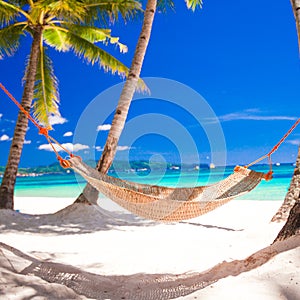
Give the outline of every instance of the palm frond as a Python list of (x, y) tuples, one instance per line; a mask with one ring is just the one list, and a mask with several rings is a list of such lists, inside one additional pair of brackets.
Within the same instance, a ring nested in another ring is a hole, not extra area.
[(115, 44), (118, 46), (121, 53), (126, 53), (128, 50), (127, 46), (119, 42), (119, 38), (117, 37), (112, 37), (111, 34), (111, 30), (109, 29), (98, 28), (93, 26), (88, 26), (69, 24), (68, 29), (75, 34), (90, 42), (94, 44), (98, 42), (101, 42), (105, 44)]
[(34, 115), (39, 121), (41, 123), (51, 129), (51, 125), (49, 119), (50, 115), (59, 115), (58, 106), (59, 101), (58, 88), (58, 80), (54, 74), (53, 65), (43, 46), (41, 50), (40, 55), (36, 77), (35, 88), (34, 92), (33, 113)]
[(188, 9), (192, 9), (192, 11), (196, 11), (195, 10), (197, 7), (202, 8), (203, 1), (201, 0), (185, 0), (186, 4), (188, 8)]
[(140, 16), (143, 11), (141, 1), (137, 0), (109, 0), (111, 1), (103, 0), (83, 0), (88, 10), (88, 14), (85, 19), (86, 22), (93, 22), (98, 19), (102, 23), (106, 24), (107, 20), (111, 22), (118, 21), (120, 16), (124, 19), (124, 21), (130, 20), (138, 16)]
[(0, 59), (2, 59), (5, 55), (10, 56), (14, 54), (17, 50), (18, 49), (21, 35), (24, 35), (24, 31), (26, 27), (26, 24), (20, 23), (16, 23), (18, 24), (13, 24), (8, 26), (1, 29), (0, 30)]
[(68, 0), (40, 0), (34, 3), (37, 10), (42, 11), (40, 10), (44, 11), (50, 18), (52, 16), (58, 19), (68, 20), (68, 21), (77, 23), (82, 22), (84, 17), (87, 13), (87, 10), (85, 6), (84, 1)]
[(68, 33), (69, 37), (69, 42), (71, 46), (72, 44), (72, 49), (76, 55), (82, 58), (89, 63), (93, 65), (96, 63), (101, 67), (107, 72), (109, 71), (113, 74), (117, 73), (118, 75), (122, 76), (126, 76), (129, 70), (126, 66), (117, 59), (110, 54), (91, 42), (69, 31)]
[[(128, 76), (129, 70), (126, 66), (114, 57), (107, 52), (85, 39), (70, 32), (69, 33), (69, 42), (75, 54), (80, 57), (85, 59), (89, 63), (93, 64), (97, 63), (101, 67), (107, 72), (109, 71), (113, 74), (117, 73), (119, 75), (123, 77)], [(137, 90), (145, 92), (149, 92), (148, 88), (143, 80), (139, 78), (138, 83)]]
[(17, 19), (20, 15), (20, 9), (19, 7), (1, 0), (0, 3), (0, 28), (9, 24), (13, 21)]
[(157, 5), (157, 9), (159, 12), (166, 13), (168, 10), (169, 9), (173, 11), (175, 11), (175, 5), (174, 1), (170, 0), (158, 0)]
[(10, 0), (9, 2), (14, 5), (19, 6), (20, 8), (24, 6), (29, 4), (28, 2), (30, 1), (26, 0)]
[(43, 38), (45, 42), (45, 43), (59, 51), (65, 52), (70, 50), (70, 46), (69, 44), (67, 31), (61, 30), (61, 28), (56, 26), (47, 26), (43, 33)]

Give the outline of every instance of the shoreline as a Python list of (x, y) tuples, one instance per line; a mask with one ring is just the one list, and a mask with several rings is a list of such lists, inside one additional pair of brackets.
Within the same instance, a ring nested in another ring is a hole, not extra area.
[[(21, 213), (32, 215), (39, 214), (52, 214), (65, 208), (75, 202), (76, 198), (72, 197), (26, 197), (16, 196), (14, 199), (15, 210)], [(276, 212), (281, 205), (283, 201), (281, 200), (274, 200), (272, 199), (268, 200), (242, 199), (236, 198), (218, 209), (209, 213), (198, 217), (198, 218), (206, 219), (208, 214), (209, 219), (215, 215), (218, 215), (219, 209), (222, 209), (222, 207), (230, 205), (232, 202), (236, 203), (236, 209), (242, 210), (243, 206), (248, 207), (257, 202), (261, 203), (260, 207), (268, 208)], [(110, 199), (104, 196), (98, 199), (98, 204), (103, 211), (131, 214), (133, 213), (127, 211), (123, 208), (118, 205)], [(217, 220), (220, 216), (216, 216)], [(271, 202), (273, 204), (267, 204)]]

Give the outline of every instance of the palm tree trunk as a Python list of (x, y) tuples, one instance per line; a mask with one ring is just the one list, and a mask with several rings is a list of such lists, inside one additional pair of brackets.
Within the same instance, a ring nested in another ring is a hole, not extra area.
[[(294, 171), (293, 177), (287, 194), (285, 198), (284, 202), (278, 211), (272, 219), (272, 221), (276, 221), (287, 220), (285, 224), (274, 241), (274, 242), (285, 239), (289, 237), (300, 233), (300, 147), (299, 145), (298, 155), (296, 163), (296, 167)], [(300, 49), (300, 0), (291, 0), (291, 3), (296, 22), (296, 25), (298, 40), (299, 51)]]
[[(28, 120), (24, 113), (20, 111), (18, 117), (10, 149), (8, 160), (3, 177), (0, 189), (0, 209), (14, 209), (14, 190), (18, 168), (25, 138), (26, 133), (28, 126)], [(26, 79), (21, 103), (27, 112), (29, 112), (32, 104), (35, 80), (40, 50), (40, 46), (42, 34), (42, 28), (37, 28), (33, 36), (33, 40), (31, 48), (30, 56), (27, 68)]]
[[(143, 62), (147, 48), (150, 39), (152, 26), (156, 10), (157, 0), (148, 0), (144, 16), (143, 26), (140, 34), (131, 66), (129, 73), (119, 99), (118, 105), (116, 109), (111, 128), (101, 157), (96, 166), (97, 170), (102, 173), (107, 173), (113, 161), (116, 151), (118, 142), (126, 121), (127, 116), (131, 101), (135, 92), (140, 75)], [(82, 193), (74, 203), (96, 203), (98, 198), (98, 191), (94, 189), (91, 185), (87, 184)]]
[(297, 31), (298, 41), (299, 51), (300, 49), (300, 0), (290, 0), (291, 2), (292, 7), (294, 15), (296, 22), (296, 27)]
[(300, 234), (300, 198), (298, 198), (295, 203), (293, 207), (291, 209), (286, 223), (279, 233), (275, 240), (274, 239), (274, 243), (277, 241), (281, 241), (287, 239), (287, 238), (297, 234)]
[(298, 156), (296, 163), (296, 166), (294, 170), (294, 172), (288, 191), (286, 195), (283, 203), (279, 209), (273, 217), (271, 221), (274, 222), (278, 222), (285, 221), (287, 220), (292, 207), (293, 207), (295, 203), (300, 197), (300, 147), (299, 145)]
[[(296, 167), (294, 171), (294, 173), (289, 189), (282, 205), (273, 217), (271, 221), (274, 222), (286, 221), (288, 217), (292, 207), (293, 207), (297, 199), (299, 199), (300, 187), (300, 147), (299, 145), (298, 155), (296, 163)], [(298, 39), (298, 43), (299, 49), (300, 51), (300, 0), (290, 0), (296, 23), (296, 27)]]

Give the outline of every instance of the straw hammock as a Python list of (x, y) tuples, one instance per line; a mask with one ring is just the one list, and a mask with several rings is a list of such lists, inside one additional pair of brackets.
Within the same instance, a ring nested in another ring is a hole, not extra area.
[(206, 213), (226, 203), (234, 198), (250, 191), (256, 187), (265, 176), (264, 173), (258, 172), (242, 167), (236, 167), (234, 173), (218, 183), (206, 186), (199, 186), (187, 188), (176, 188), (153, 185), (142, 184), (126, 181), (103, 174), (85, 164), (78, 157), (74, 157), (69, 160), (71, 168), (86, 179), (93, 187), (125, 209), (137, 215), (147, 219), (162, 221), (179, 221), (193, 218)]
[[(80, 158), (75, 156), (71, 153), (52, 137), (48, 133), (48, 129), (39, 125), (36, 121), (12, 95), (8, 91), (0, 82), (0, 87), (25, 115), (38, 129), (40, 134), (44, 135), (55, 153), (62, 167), (67, 168), (71, 168), (82, 176), (93, 186), (99, 191), (122, 207), (135, 214), (144, 218), (149, 219), (163, 221), (178, 221), (193, 218), (206, 213), (228, 202), (234, 198), (244, 194), (252, 190), (259, 184), (262, 179), (268, 180), (272, 178), (272, 169), (271, 156), (278, 148), (296, 127), (300, 122), (300, 117), (293, 125), (271, 151), (245, 167), (237, 166), (232, 174), (224, 180), (212, 185), (187, 188), (175, 188), (129, 182), (102, 174), (82, 162)], [(268, 158), (270, 163), (270, 171), (266, 174), (248, 169), (248, 167), (266, 158)], [(66, 160), (61, 157), (54, 146), (54, 143), (70, 155), (71, 159)]]

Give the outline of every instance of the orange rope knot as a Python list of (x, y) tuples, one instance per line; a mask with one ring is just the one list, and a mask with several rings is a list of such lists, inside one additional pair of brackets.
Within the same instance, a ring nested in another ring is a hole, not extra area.
[(264, 173), (263, 179), (267, 180), (265, 181), (270, 181), (273, 177), (273, 171), (271, 171), (267, 172), (265, 175)]
[(49, 136), (48, 131), (48, 129), (44, 127), (39, 127), (39, 134), (42, 135), (46, 136), (47, 138)]
[(60, 156), (57, 156), (57, 158), (62, 168), (63, 167), (64, 169), (71, 168), (71, 164), (68, 160), (64, 159)]

